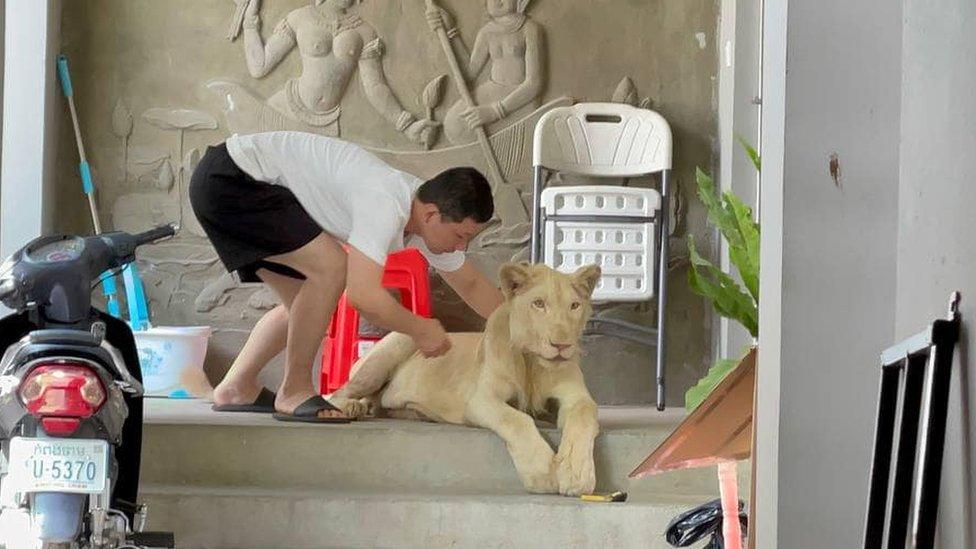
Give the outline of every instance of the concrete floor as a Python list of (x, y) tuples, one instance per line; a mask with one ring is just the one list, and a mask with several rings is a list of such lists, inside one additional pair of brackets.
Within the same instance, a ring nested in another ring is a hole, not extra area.
[[(146, 424), (165, 425), (219, 425), (265, 427), (274, 425), (288, 428), (309, 426), (304, 424), (275, 421), (269, 414), (243, 413), (219, 413), (211, 410), (211, 403), (203, 400), (190, 399), (145, 398), (145, 420)], [(654, 407), (620, 406), (599, 407), (599, 420), (602, 430), (623, 430), (652, 428), (657, 429), (669, 426), (677, 426), (686, 416), (685, 408), (669, 408), (662, 412), (657, 411)], [(393, 426), (404, 429), (427, 428), (436, 426), (430, 422), (367, 418), (356, 423), (365, 428), (373, 427), (387, 429)]]

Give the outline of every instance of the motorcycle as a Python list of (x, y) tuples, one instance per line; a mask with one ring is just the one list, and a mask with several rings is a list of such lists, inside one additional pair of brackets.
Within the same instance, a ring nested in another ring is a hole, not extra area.
[(132, 547), (174, 547), (172, 533), (143, 532), (146, 508), (136, 504), (140, 464), (143, 390), (135, 340), (127, 323), (92, 307), (91, 292), (104, 276), (112, 276), (126, 264), (134, 261), (137, 247), (174, 236), (177, 227), (168, 224), (137, 235), (120, 232), (91, 236), (47, 236), (36, 239), (0, 263), (0, 301), (14, 312), (0, 320), (0, 543), (8, 547), (94, 549)]

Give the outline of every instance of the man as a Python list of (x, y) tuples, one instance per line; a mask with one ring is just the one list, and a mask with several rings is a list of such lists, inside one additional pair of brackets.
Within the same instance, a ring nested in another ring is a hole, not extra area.
[[(451, 347), (445, 331), (437, 320), (419, 317), (406, 310), (380, 285), (387, 253), (414, 246), (473, 309), (486, 318), (502, 301), (501, 293), (463, 255), (470, 240), (482, 231), (494, 212), (490, 188), (483, 175), (472, 168), (451, 169), (426, 182), (391, 167), (358, 146), (337, 139), (299, 132), (272, 132), (231, 137), (225, 144), (209, 148), (192, 177), (189, 192), (194, 212), (229, 272), (237, 271), (242, 281), (263, 281), (273, 289), (283, 303), (258, 321), (236, 360), (213, 394), (215, 411), (268, 411), (283, 421), (344, 422), (349, 420), (314, 391), (311, 372), (313, 361), (343, 289), (354, 306), (375, 324), (411, 336), (425, 356), (440, 356)], [(283, 349), (285, 353), (285, 377), (276, 395), (261, 387), (256, 376)]]

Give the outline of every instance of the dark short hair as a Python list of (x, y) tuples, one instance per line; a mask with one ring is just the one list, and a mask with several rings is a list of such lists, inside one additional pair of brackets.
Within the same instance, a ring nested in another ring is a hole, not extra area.
[(478, 223), (486, 223), (493, 217), (494, 207), (491, 188), (485, 176), (473, 167), (462, 167), (447, 170), (423, 183), (418, 190), (417, 197), (421, 202), (437, 205), (442, 217), (451, 222), (460, 222), (469, 218)]

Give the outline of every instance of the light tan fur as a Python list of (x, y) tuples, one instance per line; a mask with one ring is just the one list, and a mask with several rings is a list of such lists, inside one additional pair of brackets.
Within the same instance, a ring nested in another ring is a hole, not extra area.
[[(557, 493), (573, 496), (592, 492), (595, 486), (593, 447), (598, 431), (597, 408), (584, 383), (580, 365), (580, 338), (591, 311), (590, 296), (601, 274), (597, 266), (583, 267), (570, 276), (541, 265), (505, 264), (499, 274), (506, 301), (489, 317), (485, 332), (451, 334), (452, 348), (445, 356), (429, 359), (420, 354), (409, 337), (395, 333), (387, 336), (353, 367), (349, 382), (332, 396), (330, 401), (351, 416), (360, 417), (373, 407), (378, 415), (388, 414), (401, 417), (404, 411), (439, 422), (485, 427), (495, 432), (504, 439), (524, 488), (534, 493)], [(558, 425), (563, 435), (556, 453), (538, 431), (532, 416), (545, 413), (550, 402), (558, 404)]]

